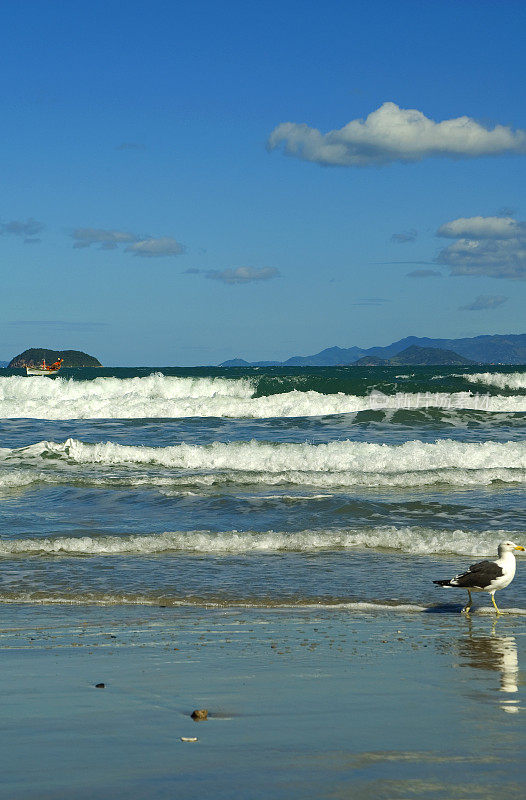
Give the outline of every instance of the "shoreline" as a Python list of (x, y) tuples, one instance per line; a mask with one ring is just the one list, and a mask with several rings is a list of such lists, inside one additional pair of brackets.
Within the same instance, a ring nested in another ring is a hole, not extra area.
[[(466, 796), (488, 800), (498, 795), (518, 799), (521, 795), (524, 690), (519, 679), (519, 667), (526, 662), (526, 626), (520, 617), (491, 618), (485, 615), (382, 613), (316, 609), (217, 609), (166, 607), (35, 607), (4, 606), (0, 640), (4, 670), (0, 688), (4, 710), (1, 726), (8, 745), (1, 754), (4, 793), (11, 800), (89, 799), (194, 798), (196, 793), (219, 798), (372, 798), (446, 798)], [(194, 708), (208, 708), (209, 720), (195, 723), (188, 716)], [(197, 736), (198, 742), (184, 743), (180, 738)]]
[[(39, 598), (31, 597), (24, 599), (14, 595), (12, 598), (4, 594), (0, 599), (0, 607), (4, 606), (11, 607), (15, 606), (41, 608), (65, 607), (118, 609), (122, 608), (169, 609), (187, 611), (193, 610), (204, 612), (259, 612), (263, 613), (284, 612), (336, 612), (343, 611), (366, 615), (376, 616), (383, 614), (415, 615), (419, 614), (434, 615), (457, 615), (463, 612), (465, 602), (447, 602), (424, 605), (406, 603), (371, 601), (274, 603), (242, 601), (226, 603), (202, 600), (195, 602), (170, 598), (158, 599), (139, 598), (135, 599), (112, 598), (106, 599), (69, 599), (64, 597), (54, 598), (47, 597)], [(469, 613), (468, 619), (483, 616), (495, 619), (499, 618), (491, 605), (486, 606), (474, 604)], [(499, 607), (499, 617), (526, 617), (526, 609), (517, 607)]]

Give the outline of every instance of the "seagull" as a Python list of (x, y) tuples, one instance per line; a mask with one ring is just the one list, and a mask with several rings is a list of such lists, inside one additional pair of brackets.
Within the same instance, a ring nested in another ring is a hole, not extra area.
[(472, 606), (472, 600), (471, 591), (477, 592), (486, 591), (491, 595), (492, 602), (497, 614), (501, 613), (495, 601), (494, 592), (508, 586), (514, 578), (516, 569), (516, 561), (513, 550), (525, 551), (525, 548), (510, 541), (504, 541), (498, 545), (498, 558), (493, 561), (486, 560), (471, 565), (467, 571), (459, 574), (453, 578), (432, 581), (437, 585), (445, 587), (455, 587), (467, 589), (469, 598), (467, 605), (462, 609), (462, 613), (469, 613)]

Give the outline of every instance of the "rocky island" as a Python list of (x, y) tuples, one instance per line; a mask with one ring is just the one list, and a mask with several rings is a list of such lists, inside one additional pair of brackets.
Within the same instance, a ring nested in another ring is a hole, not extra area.
[(59, 351), (43, 348), (30, 348), (13, 358), (8, 365), (9, 368), (17, 368), (34, 367), (41, 364), (44, 359), (48, 364), (63, 358), (63, 367), (102, 367), (101, 363), (96, 358), (81, 351), (71, 350), (63, 350)]

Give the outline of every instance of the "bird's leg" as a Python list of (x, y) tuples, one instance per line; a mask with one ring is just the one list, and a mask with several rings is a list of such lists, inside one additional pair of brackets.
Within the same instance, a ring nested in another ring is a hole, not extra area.
[(468, 591), (469, 600), (465, 607), (462, 609), (462, 613), (470, 614), (468, 613), (470, 612), (472, 605), (472, 598), (470, 590), (468, 588), (467, 592)]
[(491, 595), (492, 598), (492, 602), (496, 611), (496, 613), (500, 615), (502, 613), (499, 609), (495, 601), (494, 594), (493, 592)]

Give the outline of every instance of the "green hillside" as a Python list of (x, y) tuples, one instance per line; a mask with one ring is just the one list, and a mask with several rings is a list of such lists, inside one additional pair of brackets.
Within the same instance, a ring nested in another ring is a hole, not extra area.
[(412, 345), (401, 352), (399, 354), (388, 359), (383, 359), (372, 356), (367, 356), (358, 360), (353, 366), (392, 366), (413, 365), (417, 366), (448, 365), (472, 365), (474, 362), (450, 350), (438, 348), (424, 348)]
[(45, 359), (46, 363), (50, 364), (59, 359), (64, 359), (63, 367), (102, 367), (101, 363), (94, 357), (87, 354), (81, 351), (71, 350), (59, 350), (59, 351), (42, 348), (30, 348), (13, 358), (9, 364), (9, 368), (23, 368), (27, 366), (37, 366)]

